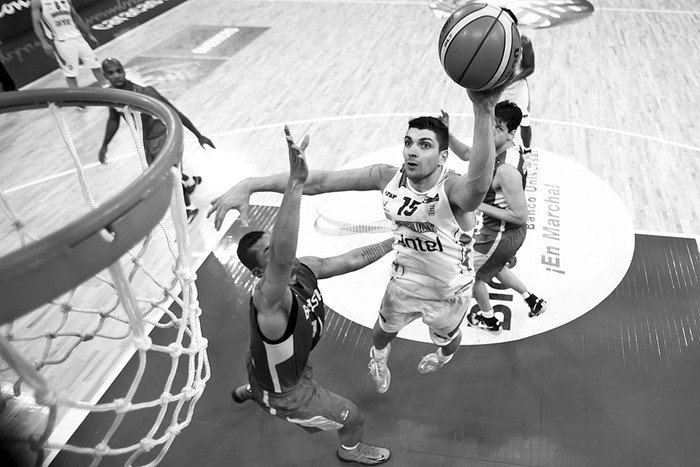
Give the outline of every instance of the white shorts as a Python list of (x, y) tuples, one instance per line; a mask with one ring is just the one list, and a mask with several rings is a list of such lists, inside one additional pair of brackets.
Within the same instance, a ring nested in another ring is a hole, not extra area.
[(523, 115), (521, 126), (530, 126), (530, 99), (529, 86), (526, 79), (513, 82), (502, 94), (501, 101), (508, 100), (516, 104), (520, 108)]
[(400, 285), (401, 279), (392, 278), (388, 284), (384, 295), (379, 313), (379, 324), (381, 329), (388, 333), (396, 333), (415, 320), (421, 318), (429, 328), (431, 338), (438, 346), (444, 346), (456, 336), (471, 299), (471, 284), (459, 294), (447, 299), (427, 298), (413, 294)]
[(77, 38), (60, 41), (57, 40), (53, 42), (54, 48), (54, 54), (59, 66), (66, 77), (77, 78), (80, 64), (91, 69), (100, 68), (101, 66), (94, 51), (82, 36)]

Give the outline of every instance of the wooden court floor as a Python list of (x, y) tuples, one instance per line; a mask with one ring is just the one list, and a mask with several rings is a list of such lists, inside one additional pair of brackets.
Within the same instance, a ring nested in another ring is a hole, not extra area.
[[(538, 64), (531, 83), (534, 145), (581, 165), (608, 184), (627, 206), (635, 232), (632, 266), (611, 295), (584, 316), (560, 328), (518, 342), (462, 348), (458, 357), (436, 375), (420, 378), (413, 367), (430, 346), (404, 339), (396, 344), (403, 358), (392, 358), (393, 384), (387, 398), (374, 393), (365, 375), (370, 331), (332, 312), (325, 339), (313, 357), (317, 379), (355, 401), (368, 415), (366, 440), (392, 448), (396, 466), (694, 466), (700, 407), (693, 391), (698, 384), (700, 295), (698, 254), (700, 175), (700, 111), (698, 90), (700, 10), (694, 1), (595, 0), (596, 13), (581, 22), (549, 29), (522, 31), (533, 39)], [(376, 150), (400, 143), (408, 117), (448, 110), (456, 131), (469, 136), (472, 112), (464, 93), (442, 73), (437, 56), (437, 36), (441, 23), (423, 1), (259, 1), (191, 0), (97, 50), (101, 57), (119, 57), (133, 81), (152, 84), (173, 101), (218, 148), (205, 151), (186, 133), (184, 166), (205, 179), (194, 199), (203, 212), (211, 199), (242, 178), (286, 170), (281, 125), (289, 123), (294, 134), (310, 133), (309, 162), (312, 169), (334, 169)], [(221, 233), (201, 214), (189, 228), (195, 248), (204, 331), (208, 333), (212, 378), (196, 411), (194, 421), (176, 440), (162, 465), (253, 466), (340, 465), (334, 456), (335, 434), (310, 435), (271, 417), (252, 404), (234, 405), (227, 393), (244, 379), (244, 355), (247, 343), (246, 277), (241, 269), (210, 254), (221, 238), (235, 238), (240, 232), (232, 214)], [(0, 178), (19, 202), (32, 203), (38, 189), (20, 189), (40, 175), (63, 170), (63, 162), (54, 156), (65, 149), (49, 119), (19, 116), (0, 121), (5, 147), (0, 152)], [(107, 111), (94, 109), (70, 115), (83, 164), (103, 178), (95, 159), (103, 134)], [(190, 43), (204, 30), (236, 26), (245, 35), (220, 55), (196, 56), (178, 45)], [(88, 441), (104, 429), (104, 419), (88, 417), (73, 439)], [(130, 150), (124, 127), (109, 151), (116, 165)], [(590, 220), (590, 229), (606, 229), (595, 220), (606, 205), (594, 205), (579, 214)], [(35, 88), (62, 86), (62, 76), (55, 72), (29, 86)], [(60, 453), (51, 465), (89, 465), (74, 457)], [(279, 197), (257, 195), (255, 202), (275, 205)], [(59, 176), (48, 181), (53, 188), (63, 182)], [(123, 384), (119, 377), (105, 398)], [(260, 227), (269, 226), (270, 216), (260, 219)], [(88, 71), (78, 80), (91, 83)]]

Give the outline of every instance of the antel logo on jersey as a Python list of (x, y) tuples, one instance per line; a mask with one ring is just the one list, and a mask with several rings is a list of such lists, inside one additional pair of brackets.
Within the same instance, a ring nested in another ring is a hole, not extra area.
[[(546, 28), (581, 20), (593, 13), (594, 9), (593, 5), (585, 0), (529, 0), (493, 0), (488, 3), (498, 6), (508, 8), (517, 16), (519, 27), (540, 28)], [(429, 7), (439, 19), (447, 19), (456, 9), (478, 0), (436, 0)]]
[(436, 236), (434, 241), (425, 239), (421, 239), (420, 237), (411, 238), (401, 234), (398, 244), (408, 248), (423, 252), (436, 252), (434, 251), (444, 252), (443, 247), (440, 241), (439, 237)]
[[(527, 316), (529, 309), (519, 294), (493, 283), (489, 289), (492, 304), (506, 313), (507, 322), (504, 330), (494, 333), (463, 324), (463, 345), (495, 343), (518, 340), (559, 327), (587, 313), (607, 297), (620, 283), (631, 263), (634, 246), (634, 232), (630, 215), (618, 195), (601, 179), (583, 167), (564, 157), (539, 149), (531, 158), (526, 194), (528, 206), (528, 227), (526, 240), (517, 255), (517, 263), (512, 270), (536, 294), (550, 302), (550, 310), (535, 319)], [(317, 231), (313, 227), (317, 219), (324, 218), (331, 225), (376, 225), (384, 219), (380, 192), (348, 192), (305, 197), (302, 209), (299, 255), (333, 256), (357, 247), (384, 240), (392, 234), (389, 230), (354, 229), (355, 234), (335, 235)], [(373, 326), (390, 273), (392, 253), (358, 272), (322, 281), (325, 303), (345, 317), (369, 328)], [(396, 146), (378, 151), (354, 161), (344, 168), (356, 168), (378, 163), (396, 164), (401, 162), (401, 146)], [(403, 330), (399, 337), (430, 343), (426, 326), (418, 320)], [(467, 164), (453, 156), (448, 159), (448, 167), (460, 173), (466, 172)]]

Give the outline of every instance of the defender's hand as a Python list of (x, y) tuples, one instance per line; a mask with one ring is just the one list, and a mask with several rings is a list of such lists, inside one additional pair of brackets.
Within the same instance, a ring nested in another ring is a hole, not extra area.
[(293, 138), (290, 133), (288, 126), (285, 125), (284, 130), (288, 147), (290, 168), (290, 180), (292, 180), (302, 184), (307, 180), (309, 172), (304, 151), (308, 145), (309, 141), (309, 137), (307, 134), (303, 139), (301, 145), (296, 145)]

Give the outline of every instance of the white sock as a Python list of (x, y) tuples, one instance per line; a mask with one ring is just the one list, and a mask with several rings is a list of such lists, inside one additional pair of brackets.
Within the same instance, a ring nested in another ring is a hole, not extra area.
[(524, 298), (522, 299), (527, 299), (530, 295), (530, 294), (527, 290), (520, 295)]
[(493, 309), (490, 309), (486, 310), (482, 310), (481, 313), (483, 317), (487, 318), (491, 318), (494, 316)]
[(380, 358), (380, 359), (385, 357), (387, 353), (387, 347), (384, 348), (380, 350), (375, 347), (373, 347), (373, 355), (378, 358)]
[(359, 441), (357, 444), (352, 447), (347, 447), (343, 444), (341, 442), (341, 447), (345, 450), (346, 450), (350, 451), (356, 449), (359, 445)]

